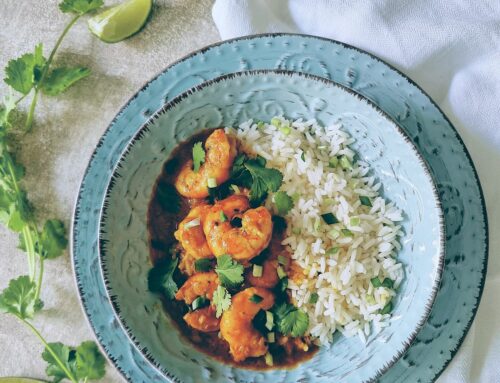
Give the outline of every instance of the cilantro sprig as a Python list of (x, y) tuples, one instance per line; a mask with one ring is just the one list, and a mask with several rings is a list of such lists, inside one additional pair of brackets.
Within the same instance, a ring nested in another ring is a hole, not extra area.
[(244, 269), (242, 265), (232, 259), (230, 255), (225, 254), (221, 256), (217, 257), (217, 265), (215, 269), (216, 272), (222, 285), (223, 286), (229, 288), (236, 288), (242, 283), (244, 279), (243, 275)]
[(250, 189), (250, 198), (254, 201), (260, 201), (270, 192), (277, 192), (281, 186), (283, 179), (283, 175), (278, 169), (266, 168), (267, 161), (262, 157), (258, 156), (254, 159), (250, 158), (243, 154), (239, 154), (236, 158), (233, 164), (231, 177), (234, 183)]
[(173, 299), (178, 289), (177, 285), (173, 278), (173, 275), (177, 267), (178, 263), (178, 259), (166, 258), (161, 262), (149, 271), (148, 278), (148, 288), (151, 292), (158, 293), (162, 293), (166, 295), (169, 299)]
[(231, 305), (231, 295), (226, 288), (220, 285), (219, 285), (215, 291), (213, 295), (212, 301), (213, 303), (216, 307), (216, 317), (219, 318), (222, 314), (223, 312), (228, 310)]
[(104, 374), (105, 361), (94, 342), (85, 342), (75, 348), (68, 347), (58, 343), (48, 343), (31, 322), (37, 312), (43, 308), (43, 303), (40, 298), (45, 261), (57, 258), (63, 254), (67, 246), (66, 231), (63, 223), (59, 220), (51, 219), (41, 223), (37, 220), (32, 206), (23, 187), (24, 168), (17, 160), (9, 140), (15, 132), (12, 128), (11, 117), (23, 100), (32, 96), (25, 123), (25, 128), (28, 132), (32, 127), (35, 109), (40, 93), (49, 96), (59, 95), (80, 80), (91, 74), (89, 69), (82, 67), (53, 67), (53, 60), (65, 36), (81, 16), (102, 6), (103, 0), (65, 0), (59, 5), (62, 12), (71, 12), (75, 14), (60, 35), (48, 57), (44, 57), (44, 47), (42, 43), (35, 46), (33, 50), (9, 61), (5, 69), (4, 83), (8, 86), (7, 94), (0, 105), (0, 222), (13, 231), (19, 233), (19, 248), (27, 254), (28, 273), (10, 281), (8, 285), (0, 294), (0, 311), (16, 317), (29, 328), (45, 346), (43, 357), (48, 363), (46, 374), (54, 377), (55, 383), (65, 378), (75, 383), (101, 378)]
[(273, 310), (276, 320), (275, 320), (279, 331), (285, 335), (291, 335), (295, 337), (303, 336), (307, 330), (309, 323), (309, 317), (305, 312), (290, 304), (284, 302), (276, 306), (274, 310)]

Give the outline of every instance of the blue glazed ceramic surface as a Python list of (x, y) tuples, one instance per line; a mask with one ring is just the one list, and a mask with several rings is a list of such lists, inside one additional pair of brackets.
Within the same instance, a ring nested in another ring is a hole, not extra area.
[(443, 206), (447, 236), (445, 266), (441, 286), (429, 319), (406, 354), (381, 378), (381, 382), (433, 381), (449, 362), (460, 345), (474, 317), (482, 291), (486, 269), (488, 245), (486, 215), (480, 185), (471, 160), (459, 136), (446, 118), (425, 93), (406, 77), (380, 60), (355, 48), (334, 41), (308, 36), (282, 34), (255, 36), (222, 42), (194, 53), (169, 67), (138, 92), (119, 113), (99, 143), (87, 169), (76, 205), (72, 231), (72, 255), (78, 287), (84, 309), (100, 343), (113, 363), (128, 380), (135, 382), (162, 382), (166, 380), (135, 348), (120, 325), (107, 298), (104, 283), (99, 271), (97, 244), (100, 212), (109, 180), (119, 157), (131, 138), (152, 112), (190, 87), (223, 74), (248, 69), (288, 69), (321, 76), (345, 85), (368, 98), (397, 121), (410, 136), (427, 162), (436, 181)]
[[(200, 382), (208, 378), (212, 382), (240, 381), (245, 382), (285, 381), (344, 382), (372, 381), (401, 356), (427, 318), (441, 277), (444, 237), (438, 196), (429, 172), (413, 145), (394, 123), (358, 95), (324, 79), (289, 72), (283, 73), (255, 71), (226, 76), (213, 80), (183, 94), (168, 104), (146, 124), (131, 141), (119, 163), (111, 181), (101, 220), (100, 255), (108, 292), (120, 320), (135, 343), (156, 366), (168, 376), (187, 382)], [(171, 152), (178, 144), (203, 129), (238, 125), (250, 119), (269, 121), (278, 114), (290, 119), (316, 119), (323, 127), (339, 122), (356, 141), (352, 146), (362, 160), (370, 164), (373, 174), (383, 185), (384, 197), (395, 203), (404, 213), (405, 219), (401, 224), (406, 235), (401, 239), (403, 246), (397, 257), (405, 266), (405, 280), (398, 292), (393, 315), (388, 326), (379, 333), (369, 337), (366, 346), (357, 338), (338, 337), (330, 350), (324, 347), (309, 361), (292, 370), (261, 372), (238, 369), (221, 363), (198, 352), (182, 338), (170, 319), (164, 317), (159, 298), (147, 292), (147, 275), (150, 268), (146, 217), (153, 186)]]

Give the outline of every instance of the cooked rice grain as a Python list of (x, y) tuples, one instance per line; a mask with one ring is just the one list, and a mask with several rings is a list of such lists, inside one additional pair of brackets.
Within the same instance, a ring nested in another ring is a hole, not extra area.
[[(377, 193), (381, 185), (369, 172), (368, 164), (362, 161), (354, 161), (354, 151), (348, 147), (355, 141), (338, 125), (320, 127), (315, 120), (305, 121), (290, 121), (278, 116), (281, 126), (290, 126), (290, 134), (285, 134), (272, 124), (265, 124), (260, 130), (252, 120), (242, 124), (237, 129), (225, 128), (239, 138), (246, 152), (258, 154), (267, 160), (267, 166), (280, 170), (284, 175), (281, 189), (291, 196), (298, 196), (293, 208), (285, 217), (288, 223), (286, 235), (283, 244), (287, 246), (295, 262), (303, 268), (304, 278), (300, 281), (289, 280), (289, 287), (294, 303), (310, 316), (309, 333), (321, 344), (329, 344), (335, 331), (339, 331), (349, 337), (357, 335), (363, 342), (372, 331), (378, 331), (385, 326), (390, 314), (383, 315), (378, 312), (396, 295), (395, 290), (384, 287), (374, 288), (370, 280), (375, 277), (392, 279), (396, 290), (404, 276), (403, 266), (395, 258), (395, 251), (401, 248), (399, 240), (402, 234), (401, 227), (395, 223), (402, 220), (402, 212), (392, 203), (388, 203)], [(353, 167), (345, 169), (339, 164), (332, 168), (329, 164), (330, 158), (344, 156)], [(327, 225), (320, 216), (325, 213), (333, 213), (340, 223)], [(373, 207), (362, 206), (359, 196), (369, 197)], [(312, 292), (318, 293), (317, 303), (308, 303)], [(273, 209), (272, 196), (265, 201), (268, 208)], [(340, 247), (338, 252), (329, 255), (328, 250), (334, 247)]]

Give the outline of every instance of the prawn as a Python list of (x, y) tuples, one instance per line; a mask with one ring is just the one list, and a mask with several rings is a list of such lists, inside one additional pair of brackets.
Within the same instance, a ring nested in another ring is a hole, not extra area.
[[(238, 261), (246, 261), (256, 256), (268, 246), (271, 239), (273, 226), (271, 214), (265, 207), (259, 207), (255, 209), (249, 209), (249, 202), (247, 197), (243, 195), (233, 195), (218, 202), (210, 208), (205, 218), (203, 229), (207, 239), (208, 246), (216, 257), (225, 254), (230, 254), (232, 258)], [(241, 223), (241, 227), (233, 227), (232, 221), (235, 217), (240, 218)]]
[(216, 309), (211, 305), (185, 314), (183, 318), (187, 324), (193, 328), (202, 332), (214, 332), (219, 330), (220, 323), (220, 319), (216, 317)]
[[(258, 357), (264, 355), (268, 350), (266, 341), (262, 334), (253, 327), (252, 320), (261, 309), (266, 310), (270, 309), (274, 303), (274, 296), (269, 290), (262, 288), (250, 287), (240, 292), (233, 296), (231, 307), (223, 313), (220, 324), (220, 330), (222, 338), (226, 340), (230, 347), (230, 352), (236, 362), (242, 361), (249, 357)], [(255, 303), (252, 299), (253, 295), (258, 295), (263, 298), (259, 303)]]
[(193, 169), (193, 160), (187, 161), (181, 169), (175, 182), (175, 186), (179, 194), (187, 198), (204, 198), (209, 196), (208, 184), (208, 180), (214, 177), (218, 186), (229, 179), (233, 161), (237, 153), (236, 139), (230, 135), (226, 135), (223, 129), (217, 129), (206, 139), (205, 146), (206, 152), (205, 161), (196, 173)]
[[(186, 304), (191, 305), (196, 298), (200, 296), (204, 296), (211, 301), (214, 293), (219, 283), (218, 275), (214, 272), (204, 272), (195, 274), (189, 278), (177, 292), (175, 296), (176, 300), (184, 300)], [(217, 331), (219, 328), (220, 319), (216, 317), (216, 311), (212, 305), (208, 306), (185, 314), (183, 318), (188, 325), (202, 332), (210, 332)]]
[(196, 259), (207, 258), (212, 258), (213, 254), (208, 246), (203, 229), (203, 223), (210, 206), (206, 204), (201, 204), (192, 208), (186, 217), (181, 222), (177, 230), (174, 234), (175, 238), (178, 240), (188, 256), (191, 256)]
[(186, 304), (191, 305), (196, 298), (200, 296), (204, 296), (208, 299), (211, 300), (216, 289), (219, 284), (219, 280), (217, 274), (213, 272), (204, 272), (195, 274), (190, 277), (186, 281), (182, 286), (177, 292), (175, 296), (176, 300), (184, 300)]

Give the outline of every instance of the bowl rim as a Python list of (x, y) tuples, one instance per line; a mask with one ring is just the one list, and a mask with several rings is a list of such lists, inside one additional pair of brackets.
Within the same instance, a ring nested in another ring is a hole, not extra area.
[(167, 113), (181, 101), (189, 96), (217, 83), (241, 77), (248, 77), (264, 75), (274, 75), (303, 78), (316, 81), (331, 87), (340, 89), (365, 102), (380, 115), (390, 123), (401, 136), (410, 149), (417, 157), (426, 177), (430, 182), (436, 208), (438, 213), (439, 239), (439, 252), (437, 262), (435, 266), (436, 271), (430, 294), (423, 313), (413, 330), (405, 340), (401, 342), (402, 346), (387, 363), (376, 371), (374, 375), (364, 382), (375, 382), (401, 358), (411, 346), (420, 331), (427, 321), (429, 317), (442, 281), (446, 251), (446, 232), (443, 208), (436, 185), (437, 181), (432, 173), (428, 164), (406, 131), (400, 126), (396, 120), (389, 115), (368, 98), (345, 86), (332, 80), (306, 73), (279, 69), (257, 69), (228, 73), (203, 82), (182, 92), (151, 114), (148, 118), (136, 131), (127, 143), (118, 158), (113, 168), (99, 212), (99, 229), (97, 235), (97, 246), (100, 275), (104, 283), (107, 298), (120, 325), (136, 350), (142, 354), (156, 369), (161, 374), (171, 381), (183, 381), (160, 364), (153, 355), (138, 342), (122, 315), (115, 296), (112, 292), (106, 269), (106, 265), (103, 259), (103, 243), (102, 236), (108, 202), (117, 177), (117, 172), (121, 165), (136, 142), (140, 140), (152, 124), (161, 116)]

